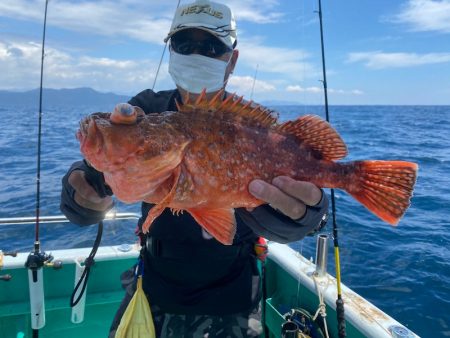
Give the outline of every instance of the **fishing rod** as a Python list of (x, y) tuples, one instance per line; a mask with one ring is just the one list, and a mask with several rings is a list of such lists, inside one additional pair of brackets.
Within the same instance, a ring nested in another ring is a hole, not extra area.
[[(336, 206), (334, 189), (330, 189), (331, 193), (332, 218), (333, 222), (333, 237), (335, 257), (337, 289), (337, 294), (336, 307), (338, 326), (338, 334), (339, 338), (346, 337), (346, 327), (344, 309), (344, 303), (342, 297), (341, 284), (339, 251), (338, 234), (336, 219)], [(318, 0), (318, 7), (319, 5), (318, 13), (320, 25), (321, 52), (322, 58), (322, 64), (323, 80), (322, 80), (324, 92), (326, 119), (328, 123), (330, 121), (329, 117), (327, 85), (326, 73), (325, 56), (323, 29), (322, 11), (321, 0)]]
[[(168, 41), (166, 41), (160, 59), (155, 76), (151, 89), (154, 90), (156, 83), (160, 70), (162, 63), (167, 47)], [(178, 0), (177, 6), (176, 9), (178, 9), (180, 5), (181, 0)]]
[(49, 254), (48, 255), (40, 250), (39, 230), (40, 212), (40, 182), (41, 160), (42, 111), (43, 74), (43, 68), (45, 52), (45, 40), (48, 0), (45, 1), (45, 7), (42, 47), (41, 62), (40, 88), (39, 101), (38, 128), (37, 166), (36, 187), (36, 211), (35, 232), (34, 251), (29, 254), (25, 265), (28, 269), (29, 288), (31, 317), (31, 326), (34, 338), (39, 337), (39, 329), (45, 326), (45, 310), (44, 297), (43, 274), (42, 267), (52, 261), (53, 257)]

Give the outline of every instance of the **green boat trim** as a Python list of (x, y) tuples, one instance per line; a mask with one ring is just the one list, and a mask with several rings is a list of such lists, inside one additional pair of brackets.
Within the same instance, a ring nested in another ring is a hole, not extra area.
[[(68, 338), (81, 336), (85, 338), (107, 336), (111, 322), (124, 294), (120, 281), (120, 274), (137, 262), (139, 247), (135, 244), (116, 246), (104, 246), (99, 248), (90, 274), (85, 297), (74, 309), (70, 308), (69, 299), (82, 269), (81, 263), (89, 255), (91, 248), (57, 250), (51, 251), (55, 259), (64, 263), (61, 269), (43, 268), (46, 324), (39, 332), (41, 337), (63, 337)], [(264, 322), (271, 337), (281, 337), (281, 326), (285, 320), (285, 314), (292, 308), (303, 309), (314, 315), (319, 308), (320, 303), (317, 289), (321, 291), (326, 311), (327, 326), (330, 337), (338, 337), (335, 304), (337, 292), (335, 278), (329, 274), (319, 277), (315, 275), (316, 265), (286, 245), (269, 242), (269, 253), (264, 267), (266, 292)], [(21, 337), (32, 337), (31, 328), (28, 271), (24, 266), (29, 253), (19, 253), (17, 257), (3, 256), (3, 266), (0, 265), (0, 275), (11, 275), (10, 281), (0, 281), (0, 338)], [(341, 284), (345, 308), (347, 337), (419, 337), (390, 316), (347, 287)], [(138, 216), (134, 214), (117, 214), (115, 218), (134, 218)], [(49, 222), (61, 222), (60, 217), (56, 217), (45, 220)], [(0, 224), (11, 224), (3, 220)]]

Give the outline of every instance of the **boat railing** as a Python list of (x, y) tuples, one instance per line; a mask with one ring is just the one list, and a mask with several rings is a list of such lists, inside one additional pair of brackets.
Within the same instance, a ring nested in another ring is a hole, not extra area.
[[(112, 211), (107, 213), (105, 217), (105, 221), (114, 220), (121, 220), (138, 219), (142, 216), (139, 213), (125, 212), (120, 213)], [(10, 218), (0, 218), (0, 226), (5, 225), (32, 224), (36, 222), (36, 217), (12, 217)], [(48, 223), (66, 223), (71, 222), (63, 215), (53, 215), (49, 216), (39, 216), (39, 222), (50, 224)]]

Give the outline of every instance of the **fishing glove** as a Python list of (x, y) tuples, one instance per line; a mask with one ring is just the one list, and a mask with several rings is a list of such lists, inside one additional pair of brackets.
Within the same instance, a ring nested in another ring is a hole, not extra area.
[(326, 224), (328, 217), (328, 198), (322, 189), (322, 197), (318, 204), (314, 206), (307, 206), (305, 214), (301, 218), (294, 220), (287, 216), (272, 208), (267, 204), (258, 207), (250, 212), (243, 208), (236, 209), (236, 213), (244, 222), (250, 228), (258, 235), (270, 240), (280, 243), (287, 243), (297, 241), (303, 239), (306, 235), (311, 235), (322, 229)]
[(104, 219), (105, 212), (90, 209), (82, 207), (76, 203), (74, 198), (75, 190), (69, 183), (68, 179), (71, 173), (75, 170), (80, 170), (84, 172), (86, 181), (91, 185), (98, 194), (102, 198), (113, 194), (109, 186), (106, 185), (103, 174), (87, 164), (85, 160), (81, 161), (78, 161), (73, 164), (67, 173), (62, 179), (62, 188), (60, 209), (67, 218), (73, 223), (80, 225), (88, 225), (95, 224)]

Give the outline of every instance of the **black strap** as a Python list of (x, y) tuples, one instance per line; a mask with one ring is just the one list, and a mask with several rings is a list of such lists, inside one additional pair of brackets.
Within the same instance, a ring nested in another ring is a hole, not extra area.
[[(90, 269), (95, 263), (94, 257), (99, 247), (101, 240), (103, 229), (103, 221), (98, 222), (98, 229), (96, 238), (92, 249), (89, 255), (85, 260), (84, 264), (85, 268), (82, 275), (77, 283), (71, 296), (70, 302), (70, 306), (73, 307), (78, 304), (82, 297), (85, 291), (90, 273)], [(81, 285), (82, 283), (82, 288), (76, 300), (74, 301), (75, 296), (77, 292)]]
[(206, 241), (206, 243), (193, 248), (191, 244), (171, 242), (170, 240), (163, 240), (150, 236), (146, 236), (144, 243), (144, 246), (146, 254), (155, 258), (159, 258), (174, 259), (178, 261), (194, 261), (199, 262), (205, 260), (210, 261), (217, 259), (223, 262), (224, 259), (234, 260), (240, 257), (242, 258), (250, 255), (254, 255), (254, 242), (244, 242), (239, 244), (226, 246), (220, 245), (215, 245)]

